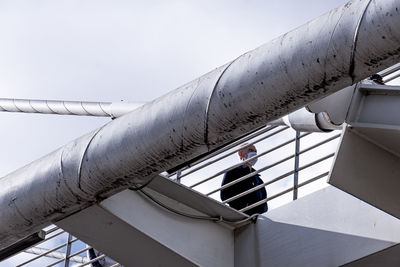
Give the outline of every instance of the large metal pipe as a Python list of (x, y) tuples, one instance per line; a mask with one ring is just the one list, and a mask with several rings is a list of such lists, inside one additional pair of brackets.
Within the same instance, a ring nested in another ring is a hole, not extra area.
[(152, 176), (199, 156), (277, 118), (297, 109), (312, 101), (352, 84), (399, 61), (400, 45), (400, 0), (354, 0), (260, 47), (241, 56), (235, 60), (149, 103), (126, 115), (112, 121), (103, 127), (8, 175), (0, 180), (0, 233), (1, 247), (5, 247), (18, 239), (55, 221), (59, 220), (135, 183), (148, 181)]

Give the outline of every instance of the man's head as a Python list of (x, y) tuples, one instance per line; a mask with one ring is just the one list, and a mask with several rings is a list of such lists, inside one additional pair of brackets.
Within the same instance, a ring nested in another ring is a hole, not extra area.
[[(239, 157), (241, 160), (245, 160), (248, 159), (249, 153), (251, 154), (250, 155), (254, 156), (257, 151), (254, 145), (246, 143), (242, 145), (243, 149), (242, 147), (238, 152)], [(252, 152), (254, 152), (254, 153), (250, 153)], [(250, 164), (253, 165), (255, 164)]]

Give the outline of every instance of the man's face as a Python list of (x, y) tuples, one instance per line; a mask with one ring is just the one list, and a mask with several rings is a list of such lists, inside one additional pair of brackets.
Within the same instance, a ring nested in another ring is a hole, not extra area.
[(245, 160), (246, 159), (249, 152), (257, 152), (257, 151), (254, 145), (249, 145), (251, 146), (248, 146), (238, 151), (239, 155), (239, 156), (241, 160)]

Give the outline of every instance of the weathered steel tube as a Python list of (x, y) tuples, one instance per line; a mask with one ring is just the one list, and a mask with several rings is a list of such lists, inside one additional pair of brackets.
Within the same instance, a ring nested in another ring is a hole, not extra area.
[(5, 247), (18, 239), (55, 221), (59, 220), (135, 183), (148, 181), (152, 176), (199, 156), (277, 118), (297, 109), (312, 101), (352, 84), (399, 61), (400, 45), (400, 0), (354, 0), (260, 47), (241, 56), (235, 60), (127, 114), (112, 121), (100, 129), (80, 138), (52, 153), (0, 179), (0, 248)]
[(14, 112), (33, 113), (48, 114), (69, 115), (92, 116), (99, 116), (115, 118), (123, 115), (135, 109), (144, 103), (122, 102), (98, 102), (76, 101), (67, 101), (45, 100), (15, 99), (0, 98), (0, 112)]

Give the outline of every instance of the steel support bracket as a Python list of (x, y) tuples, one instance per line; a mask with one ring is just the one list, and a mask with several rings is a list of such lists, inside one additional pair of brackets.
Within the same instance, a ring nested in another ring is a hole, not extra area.
[(340, 144), (338, 148), (331, 173), (327, 182), (341, 189), (400, 219), (400, 196), (399, 192), (400, 184), (400, 115), (400, 87), (371, 84), (360, 84), (354, 94), (346, 120), (348, 124), (343, 131)]

